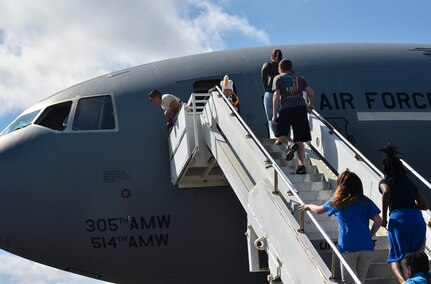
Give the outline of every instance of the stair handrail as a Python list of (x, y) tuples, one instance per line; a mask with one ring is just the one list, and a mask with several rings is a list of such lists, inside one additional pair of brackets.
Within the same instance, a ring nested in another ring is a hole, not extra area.
[(313, 108), (312, 112), (321, 122), (325, 124), (325, 126), (341, 140), (354, 152), (356, 156), (361, 158), (360, 159), (366, 163), (376, 174), (383, 178), (384, 176), (382, 172), (371, 162), (359, 151), (357, 150), (355, 146), (352, 145), (350, 141), (343, 136), (335, 127), (324, 118), (314, 109)]
[(429, 182), (413, 168), (405, 161), (402, 159), (400, 159), (400, 160), (405, 167), (414, 175), (425, 185), (430, 189), (431, 189), (431, 183)]
[[(280, 176), (281, 178), (289, 188), (290, 191), (293, 195), (298, 201), (302, 205), (306, 203), (299, 197), (297, 192), (294, 188), (281, 169), (272, 157), (258, 139), (253, 132), (248, 126), (228, 99), (223, 93), (219, 86), (216, 86), (219, 98), (221, 96), (232, 112), (240, 122), (246, 130), (255, 143), (265, 156), (267, 160), (275, 170), (276, 174), (274, 178), (276, 180)], [(331, 239), (326, 233), (312, 214), (308, 211), (306, 211), (311, 220), (316, 226), (319, 231), (330, 246), (341, 262), (347, 270), (355, 282), (359, 284), (361, 283), (359, 279), (352, 269), (346, 261), (337, 247)], [(302, 232), (304, 231), (304, 227), (303, 220), (301, 223), (299, 231)], [(274, 182), (275, 189), (274, 193), (278, 193), (278, 189), (275, 187), (278, 182)], [(302, 210), (301, 215), (301, 221), (303, 218), (304, 212)]]

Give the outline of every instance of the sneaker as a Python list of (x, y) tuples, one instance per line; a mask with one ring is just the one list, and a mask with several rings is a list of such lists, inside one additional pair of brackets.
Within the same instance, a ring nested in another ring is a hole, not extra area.
[(298, 146), (295, 142), (293, 145), (288, 147), (286, 153), (286, 161), (289, 161), (293, 159), (295, 151), (298, 149)]
[(306, 174), (306, 170), (304, 165), (298, 165), (298, 167), (296, 171), (296, 174), (300, 174), (301, 175)]

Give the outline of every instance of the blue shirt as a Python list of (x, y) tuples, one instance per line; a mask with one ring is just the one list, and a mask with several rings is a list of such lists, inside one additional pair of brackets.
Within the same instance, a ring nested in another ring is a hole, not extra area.
[(373, 201), (364, 196), (359, 198), (353, 203), (344, 208), (337, 209), (330, 204), (333, 199), (333, 197), (323, 205), (325, 210), (329, 216), (335, 215), (339, 224), (339, 229), (338, 248), (342, 254), (343, 253), (362, 251), (374, 251), (374, 245), (369, 227), (369, 220), (373, 218), (375, 215), (380, 213), (380, 210)]
[(428, 279), (426, 274), (421, 272), (420, 272), (416, 274), (415, 273), (414, 277), (408, 279), (403, 283), (408, 284), (430, 284), (429, 280)]

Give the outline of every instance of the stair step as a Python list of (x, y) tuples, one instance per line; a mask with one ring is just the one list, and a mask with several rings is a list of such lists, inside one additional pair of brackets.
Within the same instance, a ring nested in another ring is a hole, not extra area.
[(387, 240), (387, 236), (374, 236), (373, 238), (375, 246), (375, 250), (389, 250), (389, 246)]
[[(321, 214), (316, 214), (312, 213), (314, 218), (318, 221), (333, 221), (337, 222), (335, 215), (329, 216), (325, 213)], [(299, 223), (301, 213), (298, 209), (292, 212), (293, 215), (298, 222)], [(310, 220), (310, 218), (307, 213), (304, 215), (305, 221)]]
[(274, 144), (276, 140), (277, 139), (271, 138), (260, 138), (259, 140), (263, 146), (271, 145), (275, 145)]
[[(293, 165), (291, 166), (284, 166), (280, 167), (284, 174), (285, 173), (286, 175), (295, 174), (298, 167), (297, 165)], [(318, 170), (316, 166), (312, 165), (305, 165), (306, 171), (309, 174), (318, 174)]]
[[(323, 237), (321, 233), (315, 229), (317, 231), (310, 231), (308, 227), (306, 227), (306, 234), (310, 241), (321, 240), (323, 239)], [(337, 242), (338, 238), (338, 229), (335, 231), (324, 231), (333, 242)]]
[(285, 145), (281, 145), (267, 144), (268, 145), (264, 145), (264, 148), (269, 152), (283, 152), (283, 153), (285, 152), (287, 147)]
[(301, 174), (303, 175), (297, 174), (287, 174), (286, 176), (292, 183), (307, 182), (317, 182), (324, 181), (324, 176), (321, 174), (312, 174), (306, 173), (308, 174)]
[(392, 277), (388, 278), (378, 278), (366, 279), (365, 284), (397, 284), (399, 283), (396, 278)]
[(299, 195), (302, 200), (306, 203), (308, 203), (308, 200), (319, 200), (328, 201), (331, 197), (333, 195), (333, 191), (329, 190), (323, 190), (319, 191), (303, 191), (299, 192)]
[[(337, 232), (336, 236), (338, 237), (338, 222), (334, 220), (321, 220), (323, 221), (318, 221), (318, 223), (322, 229), (326, 232)], [(306, 234), (310, 233), (319, 232), (319, 231), (316, 226), (311, 220), (306, 220), (305, 218), (304, 223), (304, 229)]]
[(393, 276), (392, 271), (389, 264), (387, 263), (382, 263), (371, 263), (368, 270), (366, 278), (389, 278)]
[(387, 250), (377, 250), (376, 247), (373, 255), (372, 262), (373, 263), (386, 263), (388, 266), (389, 264), (387, 262), (388, 256), (389, 251)]
[[(285, 154), (283, 154), (280, 158), (280, 155), (279, 154), (275, 154), (279, 157), (274, 158), (275, 162), (281, 167), (285, 167), (285, 166), (289, 167), (293, 167), (297, 168), (297, 166), (299, 165), (299, 161), (297, 158), (291, 159), (293, 160), (287, 161), (285, 159)], [(304, 162), (305, 166), (310, 165), (312, 164), (308, 158), (305, 158)]]
[(325, 191), (327, 190), (333, 192), (331, 193), (335, 192), (331, 189), (331, 186), (329, 182), (323, 181), (319, 181), (317, 182), (306, 182), (308, 183), (300, 182), (292, 182), (295, 188), (298, 192), (307, 191)]

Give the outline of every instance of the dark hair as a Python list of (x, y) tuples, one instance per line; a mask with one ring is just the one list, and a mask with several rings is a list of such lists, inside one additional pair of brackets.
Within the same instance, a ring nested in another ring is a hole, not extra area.
[(158, 90), (152, 90), (148, 95), (149, 98), (155, 97), (156, 96), (161, 98), (162, 96), (161, 92)]
[(293, 64), (291, 60), (287, 59), (284, 59), (280, 61), (279, 64), (280, 69), (285, 72), (288, 71), (292, 71)]
[(280, 62), (282, 59), (282, 53), (280, 49), (274, 49), (272, 52), (272, 57), (273, 61)]
[(426, 274), (427, 276), (429, 269), (429, 261), (427, 256), (426, 253), (422, 252), (414, 252), (406, 254), (405, 258), (406, 266), (411, 268), (412, 277), (413, 276), (417, 273), (422, 272)]
[(363, 196), (363, 186), (361, 181), (359, 177), (354, 173), (347, 170), (341, 173), (337, 179), (337, 185), (335, 194), (333, 200), (331, 201), (331, 205), (336, 208), (339, 209), (347, 207), (349, 204), (357, 200), (358, 198)]
[(405, 176), (407, 172), (399, 158), (396, 155), (399, 153), (396, 147), (390, 143), (383, 147), (385, 148), (379, 149), (379, 151), (385, 152), (385, 156), (382, 163), (383, 168), (383, 172), (386, 178), (391, 178), (399, 176)]

